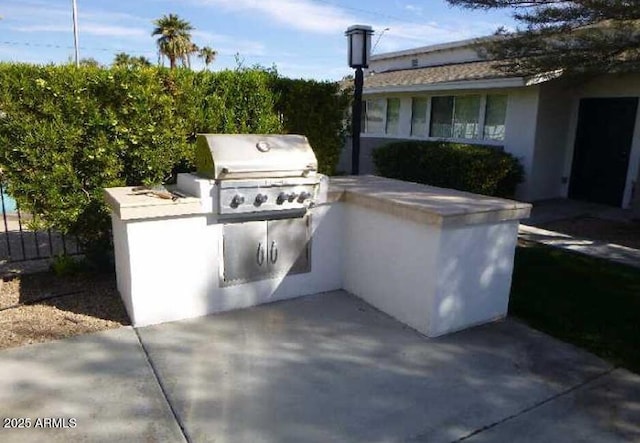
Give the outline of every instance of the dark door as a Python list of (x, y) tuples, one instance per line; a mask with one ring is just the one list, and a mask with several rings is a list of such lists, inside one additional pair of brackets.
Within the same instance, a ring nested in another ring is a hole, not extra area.
[(569, 198), (583, 200), (621, 207), (625, 185), (638, 104), (638, 98), (590, 98), (580, 100), (578, 123), (569, 191)]

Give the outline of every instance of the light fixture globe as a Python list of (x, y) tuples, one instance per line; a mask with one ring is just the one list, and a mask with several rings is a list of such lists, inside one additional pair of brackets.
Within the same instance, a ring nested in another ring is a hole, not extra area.
[(365, 25), (353, 25), (348, 28), (345, 34), (348, 38), (348, 63), (351, 68), (367, 68), (368, 66), (371, 49), (371, 37), (373, 33), (372, 27)]

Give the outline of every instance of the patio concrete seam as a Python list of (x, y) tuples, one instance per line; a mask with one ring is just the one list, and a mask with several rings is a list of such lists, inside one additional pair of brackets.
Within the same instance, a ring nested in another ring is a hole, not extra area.
[(546, 399), (540, 401), (517, 412), (502, 419), (477, 429), (451, 442), (452, 443), (462, 442), (485, 431), (496, 427), (504, 423), (534, 410), (561, 397), (565, 396), (612, 373), (620, 367), (615, 366), (601, 373), (595, 375), (582, 382), (568, 388)]
[(167, 391), (150, 356), (148, 351), (138, 331), (138, 328), (133, 327), (133, 328), (146, 360), (151, 370), (153, 376), (161, 391), (162, 395), (166, 402), (186, 442), (191, 443), (193, 442), (183, 422), (175, 409), (168, 396)]

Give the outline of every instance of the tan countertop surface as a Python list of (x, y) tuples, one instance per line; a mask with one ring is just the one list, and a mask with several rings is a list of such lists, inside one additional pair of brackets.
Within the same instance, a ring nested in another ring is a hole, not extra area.
[(421, 223), (434, 225), (459, 226), (523, 219), (529, 217), (532, 204), (505, 199), (480, 195), (454, 190), (368, 175), (360, 176), (331, 177), (329, 187), (329, 201), (340, 201), (387, 213)]
[(182, 216), (202, 213), (200, 199), (195, 197), (179, 198), (174, 201), (147, 194), (135, 194), (132, 187), (116, 187), (114, 188), (108, 188), (104, 190), (105, 199), (110, 208), (121, 220), (144, 219), (172, 216)]
[[(424, 224), (444, 226), (459, 226), (524, 219), (530, 216), (531, 204), (469, 193), (369, 175), (369, 176), (330, 177), (328, 193), (328, 204), (338, 201), (363, 207)], [(203, 213), (199, 198), (193, 197), (179, 198), (174, 201), (150, 195), (134, 195), (132, 187), (105, 188), (105, 198), (114, 213), (122, 220), (148, 219), (162, 217), (195, 215)]]

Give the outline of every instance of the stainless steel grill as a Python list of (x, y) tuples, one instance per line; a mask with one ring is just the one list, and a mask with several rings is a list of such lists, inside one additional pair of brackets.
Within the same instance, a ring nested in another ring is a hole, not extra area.
[(265, 213), (277, 213), (281, 211), (304, 212), (315, 201), (318, 191), (319, 178), (317, 172), (317, 160), (305, 136), (296, 135), (250, 135), (200, 134), (197, 139), (196, 156), (197, 175), (215, 180), (217, 187), (217, 209), (220, 216), (256, 215), (268, 217)]
[(199, 134), (196, 146), (196, 159), (197, 175), (214, 181), (210, 194), (214, 211), (223, 225), (222, 236), (223, 263), (221, 273), (221, 284), (230, 285), (282, 275), (309, 272), (311, 268), (311, 216), (309, 210), (318, 200), (321, 175), (317, 173), (317, 160), (305, 136), (296, 135), (251, 135)]

